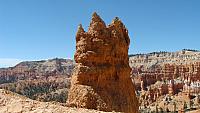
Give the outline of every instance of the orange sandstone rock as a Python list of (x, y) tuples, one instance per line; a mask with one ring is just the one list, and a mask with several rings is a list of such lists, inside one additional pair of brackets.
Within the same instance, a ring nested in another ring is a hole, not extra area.
[(130, 70), (129, 63), (128, 52), (130, 41), (127, 30), (119, 18), (115, 18), (110, 25), (106, 26), (103, 20), (94, 12), (88, 31), (86, 33), (80, 24), (76, 37), (76, 52), (74, 56), (76, 63), (72, 78), (71, 87), (68, 95), (68, 99), (67, 103), (71, 106), (81, 107), (86, 108), (99, 110), (106, 111), (113, 111), (131, 113), (138, 113), (138, 102), (135, 93), (135, 89), (130, 77)]

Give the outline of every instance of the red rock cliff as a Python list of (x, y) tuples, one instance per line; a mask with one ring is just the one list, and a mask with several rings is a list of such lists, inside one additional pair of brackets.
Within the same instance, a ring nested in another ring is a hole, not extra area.
[(130, 70), (129, 63), (128, 52), (130, 41), (127, 30), (119, 18), (115, 18), (109, 26), (106, 26), (102, 19), (95, 13), (94, 13), (90, 24), (88, 32), (85, 32), (81, 25), (79, 26), (78, 31), (76, 37), (76, 52), (74, 56), (76, 63), (72, 79), (71, 88), (69, 92), (68, 99), (67, 103), (71, 106), (81, 107), (85, 108), (101, 110), (106, 111), (114, 111), (130, 113), (138, 113), (138, 102), (135, 94), (135, 90), (130, 77)]

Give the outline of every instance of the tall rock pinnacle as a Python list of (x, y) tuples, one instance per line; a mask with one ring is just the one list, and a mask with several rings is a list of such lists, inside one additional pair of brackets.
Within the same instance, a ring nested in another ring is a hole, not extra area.
[(77, 34), (84, 33), (85, 32), (81, 24), (78, 26), (78, 29)]
[(88, 31), (88, 33), (92, 34), (93, 35), (98, 35), (102, 32), (103, 32), (104, 29), (105, 31), (106, 25), (104, 22), (96, 12), (94, 12), (92, 16), (92, 17)]
[(74, 57), (76, 64), (73, 74), (72, 78), (71, 87), (69, 92), (68, 99), (67, 103), (71, 106), (81, 107), (91, 109), (106, 111), (113, 111), (129, 113), (138, 113), (138, 102), (135, 93), (135, 89), (130, 77), (130, 71), (128, 53), (129, 45), (130, 41), (127, 30), (119, 18), (115, 18), (111, 24), (107, 27), (101, 18), (94, 12), (88, 31), (86, 33), (80, 25), (76, 37), (76, 51)]

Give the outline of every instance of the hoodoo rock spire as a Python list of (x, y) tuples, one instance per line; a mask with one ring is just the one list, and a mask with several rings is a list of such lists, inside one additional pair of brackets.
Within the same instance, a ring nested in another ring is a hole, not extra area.
[(103, 31), (106, 27), (106, 25), (99, 15), (95, 12), (94, 12), (92, 16), (92, 17), (88, 31), (88, 33), (92, 34), (99, 35), (100, 32), (104, 32)]
[(88, 31), (86, 33), (80, 25), (76, 37), (76, 51), (74, 57), (76, 64), (73, 74), (72, 78), (71, 87), (68, 95), (68, 99), (67, 103), (71, 106), (81, 107), (91, 109), (106, 111), (113, 111), (129, 113), (138, 113), (138, 102), (135, 93), (135, 89), (130, 77), (130, 73), (131, 69), (129, 66), (128, 50), (130, 41), (127, 30), (119, 18), (115, 18), (111, 24), (108, 27), (101, 18), (94, 12)]
[(82, 26), (82, 25), (81, 23), (78, 27), (78, 29), (77, 34), (84, 33), (85, 32)]

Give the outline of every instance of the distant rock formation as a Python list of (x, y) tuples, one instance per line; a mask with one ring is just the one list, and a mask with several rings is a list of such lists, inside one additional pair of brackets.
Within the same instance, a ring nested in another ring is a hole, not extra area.
[[(136, 90), (138, 93), (140, 101), (140, 111), (148, 111), (147, 107), (152, 109), (149, 111), (154, 111), (155, 105), (160, 108), (164, 110), (167, 106), (170, 112), (175, 109), (170, 109), (176, 106), (176, 111), (179, 109), (191, 109), (191, 105), (194, 109), (195, 107), (200, 105), (199, 97), (198, 95), (200, 92), (200, 52), (195, 50), (188, 50), (184, 49), (184, 50), (176, 52), (156, 52), (148, 54), (142, 54), (134, 55), (130, 56), (130, 64), (132, 68), (132, 73), (133, 81), (135, 82)], [(189, 106), (185, 108), (180, 105), (184, 105), (185, 102)], [(177, 100), (178, 97), (181, 100)], [(171, 107), (169, 106), (174, 105)]]
[(54, 59), (45, 60), (39, 61), (28, 61), (22, 62), (13, 67), (7, 68), (0, 68), (0, 88), (9, 90), (28, 97), (32, 99), (43, 101), (49, 101), (66, 102), (67, 97), (66, 93), (67, 93), (71, 83), (70, 84), (71, 79), (70, 79), (72, 71), (74, 67), (74, 61), (69, 59), (62, 59), (56, 58)]
[(108, 27), (99, 16), (95, 13), (94, 13), (90, 24), (88, 32), (85, 32), (81, 25), (79, 26), (78, 31), (76, 37), (76, 52), (74, 56), (76, 63), (72, 78), (71, 84), (71, 88), (69, 92), (68, 99), (67, 103), (71, 106), (81, 107), (86, 108), (107, 111), (113, 111), (129, 113), (138, 113), (138, 102), (136, 97), (135, 92), (134, 86), (131, 80), (130, 75), (131, 68), (129, 66), (128, 50), (130, 42), (127, 30), (119, 18), (115, 18)]
[(163, 51), (159, 52), (154, 52), (146, 54), (141, 54), (129, 55), (130, 65), (130, 67), (135, 67), (143, 65), (144, 68), (149, 69), (153, 68), (156, 65), (160, 65), (168, 63), (169, 64), (186, 64), (192, 62), (198, 62), (200, 59), (200, 51), (196, 50), (184, 49), (183, 50), (175, 52), (167, 52)]

